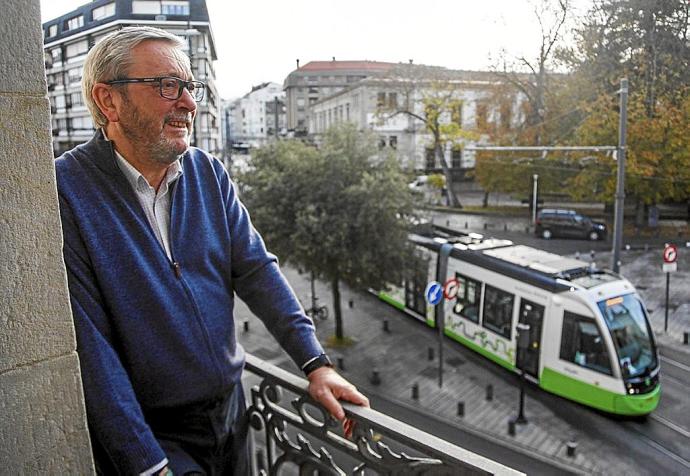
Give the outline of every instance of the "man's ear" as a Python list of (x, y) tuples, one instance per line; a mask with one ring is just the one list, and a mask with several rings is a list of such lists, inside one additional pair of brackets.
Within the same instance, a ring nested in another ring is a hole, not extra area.
[(119, 116), (116, 105), (116, 97), (114, 99), (112, 87), (103, 83), (96, 83), (93, 87), (91, 92), (93, 100), (101, 112), (108, 120), (108, 122), (118, 122)]

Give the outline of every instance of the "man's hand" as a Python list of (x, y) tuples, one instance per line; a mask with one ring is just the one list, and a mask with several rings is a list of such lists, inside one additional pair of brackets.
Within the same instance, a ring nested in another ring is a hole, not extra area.
[(333, 368), (327, 367), (321, 367), (308, 374), (309, 386), (309, 393), (311, 397), (325, 407), (325, 408), (333, 417), (342, 422), (345, 435), (347, 438), (351, 438), (354, 427), (354, 421), (345, 418), (345, 413), (338, 400), (342, 399), (349, 402), (366, 407), (370, 407), (368, 398), (359, 392), (355, 387), (336, 372)]

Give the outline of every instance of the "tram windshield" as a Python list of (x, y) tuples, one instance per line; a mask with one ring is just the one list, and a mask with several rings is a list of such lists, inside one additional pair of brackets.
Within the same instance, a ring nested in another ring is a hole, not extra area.
[(598, 304), (613, 338), (613, 342), (616, 347), (624, 377), (635, 377), (646, 373), (657, 367), (657, 358), (649, 324), (641, 301), (633, 293), (601, 301)]

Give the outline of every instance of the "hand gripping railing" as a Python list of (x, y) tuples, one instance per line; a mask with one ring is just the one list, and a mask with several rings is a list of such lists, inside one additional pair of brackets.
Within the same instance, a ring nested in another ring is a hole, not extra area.
[[(254, 452), (255, 463), (260, 475), (281, 475), (285, 474), (342, 476), (350, 474), (358, 476), (367, 474), (396, 475), (518, 475), (523, 474), (496, 462), (454, 445), (377, 411), (349, 404), (343, 404), (347, 417), (356, 422), (352, 440), (345, 439), (337, 421), (308, 396), (308, 381), (248, 354), (245, 369), (261, 378), (260, 383), (252, 387), (248, 418), (256, 437), (262, 431), (266, 441), (255, 446), (264, 448)], [(285, 391), (295, 395), (290, 402), (292, 408), (281, 402)]]

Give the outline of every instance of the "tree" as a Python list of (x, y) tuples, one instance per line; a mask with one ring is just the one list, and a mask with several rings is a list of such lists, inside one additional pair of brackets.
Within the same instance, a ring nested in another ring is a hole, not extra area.
[[(573, 69), (573, 81), (583, 103), (589, 102), (576, 137), (580, 142), (616, 144), (618, 123), (616, 93), (620, 77), (627, 77), (630, 83), (626, 192), (636, 203), (638, 224), (642, 223), (647, 207), (663, 200), (688, 200), (690, 193), (687, 179), (689, 144), (686, 137), (688, 128), (688, 95), (690, 80), (690, 45), (688, 41), (688, 23), (690, 4), (682, 0), (630, 0), (626, 2), (611, 0), (601, 0), (595, 3), (577, 34), (577, 45), (564, 55)], [(606, 163), (600, 158), (598, 168), (584, 171), (575, 179), (575, 183), (598, 183), (602, 186), (597, 188), (600, 197), (610, 199), (614, 190), (612, 161)], [(586, 101), (593, 88), (597, 99)]]
[(336, 327), (335, 336), (338, 341), (344, 338), (340, 293), (341, 281), (355, 289), (385, 289), (388, 284), (399, 284), (409, 255), (407, 239), (408, 226), (413, 216), (413, 199), (397, 160), (391, 156), (378, 156), (376, 141), (369, 133), (359, 132), (352, 124), (344, 124), (327, 130), (320, 150), (297, 141), (279, 141), (258, 150), (252, 160), (252, 168), (239, 178), (246, 192), (244, 199), (252, 211), (253, 219), (269, 246), (285, 261), (314, 272), (317, 277), (327, 280), (331, 286)]

